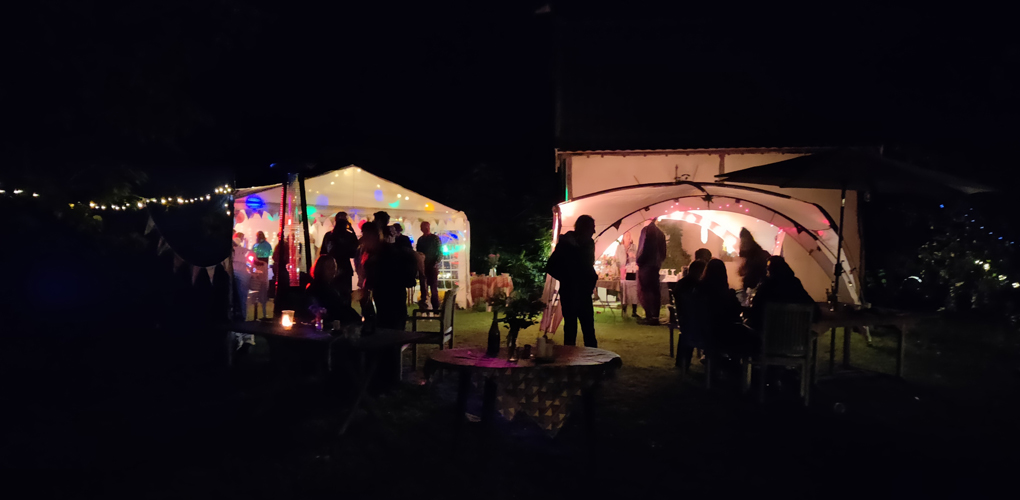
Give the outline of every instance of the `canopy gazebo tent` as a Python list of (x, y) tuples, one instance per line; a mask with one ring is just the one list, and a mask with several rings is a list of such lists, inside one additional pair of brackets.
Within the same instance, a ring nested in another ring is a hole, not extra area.
[[(865, 150), (839, 149), (806, 156), (796, 157), (765, 165), (718, 175), (720, 179), (729, 182), (783, 187), (840, 189), (842, 199), (846, 199), (847, 191), (920, 194), (930, 196), (949, 197), (994, 191), (994, 189), (947, 174), (923, 169), (885, 158), (878, 154)], [(845, 217), (845, 205), (841, 205), (838, 226), (841, 236)], [(838, 266), (833, 274), (842, 274)], [(837, 257), (840, 253), (840, 248), (837, 244)]]
[[(835, 218), (841, 207), (840, 191), (827, 189), (763, 188), (718, 182), (717, 175), (824, 151), (817, 148), (745, 148), (741, 149), (717, 149), (557, 152), (557, 169), (563, 173), (566, 183), (566, 200), (554, 208), (554, 237), (571, 229), (578, 216), (585, 214), (593, 216), (596, 222), (596, 257), (610, 255), (624, 232), (630, 231), (635, 240), (644, 222), (652, 218), (675, 220), (685, 229), (685, 250), (690, 254), (703, 242), (717, 255), (724, 254), (732, 257), (741, 227), (746, 227), (760, 245), (771, 253), (784, 255), (813, 298), (823, 302), (832, 283), (837, 256), (847, 271), (839, 282), (841, 297), (849, 302), (860, 303), (863, 254), (859, 230), (856, 193), (847, 193), (846, 222), (842, 251), (837, 252), (839, 235)], [(686, 235), (701, 233), (701, 239), (688, 244)], [(737, 285), (734, 262), (731, 268), (731, 284)]]
[[(828, 213), (818, 205), (775, 193), (746, 187), (682, 181), (678, 183), (660, 183), (610, 190), (579, 197), (558, 205), (554, 210), (554, 225), (559, 233), (569, 229), (580, 215), (589, 214), (596, 220), (595, 255), (603, 255), (626, 231), (639, 231), (643, 222), (653, 218), (682, 221), (701, 227), (722, 239), (727, 247), (734, 248), (741, 228), (746, 227), (763, 247), (771, 253), (792, 253), (790, 245), (799, 245), (803, 250), (790, 257), (791, 266), (802, 269), (814, 262), (822, 269), (834, 269), (838, 234), (832, 229), (835, 225)], [(852, 274), (845, 283), (852, 301), (860, 300), (855, 290), (860, 287)], [(816, 288), (811, 295), (824, 296), (824, 290)], [(846, 268), (850, 268), (844, 255), (842, 259)]]
[[(400, 223), (414, 243), (421, 236), (420, 223), (425, 220), (431, 223), (432, 231), (441, 238), (443, 255), (439, 278), (440, 290), (447, 290), (455, 286), (465, 289), (469, 280), (470, 225), (465, 214), (368, 172), (358, 166), (350, 166), (303, 179), (309, 236), (312, 258), (317, 255), (325, 234), (333, 228), (331, 217), (341, 211), (347, 212), (360, 238), (360, 223), (372, 219), (375, 212), (384, 211), (391, 215), (391, 223)], [(235, 230), (244, 233), (248, 243), (253, 243), (256, 231), (263, 231), (274, 246), (281, 228), (280, 206), (284, 191), (284, 184), (237, 189), (234, 200), (235, 216)], [(468, 293), (462, 293), (457, 296), (457, 304), (462, 307), (470, 307)], [(296, 189), (298, 182), (286, 186), (291, 190)]]

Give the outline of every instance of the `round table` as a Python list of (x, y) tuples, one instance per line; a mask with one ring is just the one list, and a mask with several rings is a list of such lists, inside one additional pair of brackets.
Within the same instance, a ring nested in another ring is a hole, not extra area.
[(496, 412), (508, 420), (512, 419), (519, 413), (523, 413), (551, 436), (555, 436), (565, 423), (577, 401), (581, 399), (586, 409), (585, 413), (590, 427), (593, 405), (592, 393), (601, 381), (611, 376), (614, 370), (623, 364), (618, 354), (602, 349), (555, 345), (555, 360), (548, 362), (537, 362), (528, 358), (513, 362), (507, 361), (507, 350), (502, 348), (498, 357), (485, 357), (485, 349), (471, 348), (433, 351), (425, 366), (426, 378), (443, 368), (458, 371), (460, 378), (458, 397), (458, 423), (462, 422), (469, 393), (472, 387), (484, 386), (482, 420), (489, 421)]

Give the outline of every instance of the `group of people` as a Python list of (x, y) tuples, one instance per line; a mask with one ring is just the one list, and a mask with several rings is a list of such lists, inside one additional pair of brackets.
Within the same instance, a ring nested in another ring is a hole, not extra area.
[[(423, 234), (414, 247), (409, 236), (403, 234), (403, 228), (399, 223), (391, 224), (388, 212), (375, 212), (373, 220), (362, 223), (359, 239), (346, 212), (338, 212), (333, 218), (334, 228), (324, 235), (302, 303), (296, 305), (302, 315), (318, 313), (324, 321), (339, 321), (344, 324), (362, 321), (362, 316), (352, 307), (353, 281), (357, 271), (361, 310), (365, 317), (375, 319), (380, 327), (403, 329), (406, 323), (406, 289), (420, 283), (421, 294), (419, 308), (439, 310), (438, 281), (439, 268), (442, 257), (440, 238), (432, 233), (430, 222), (422, 222), (420, 228)], [(283, 235), (275, 250), (260, 230), (250, 251), (244, 247), (245, 234), (239, 232), (234, 235), (233, 267), (236, 293), (234, 315), (237, 320), (246, 320), (249, 289), (257, 291), (256, 318), (261, 307), (263, 318), (267, 315), (266, 306), (269, 296), (269, 264), (271, 255), (275, 262), (287, 262), (287, 246)], [(288, 287), (287, 272), (278, 273), (281, 286)]]
[(815, 307), (815, 317), (821, 315), (817, 305), (782, 256), (771, 256), (758, 245), (746, 229), (741, 229), (739, 255), (742, 260), (738, 273), (744, 290), (752, 290), (753, 299), (747, 307), (738, 299), (737, 292), (729, 287), (728, 273), (724, 262), (713, 258), (709, 249), (699, 249), (695, 255), (695, 261), (688, 266), (685, 276), (674, 284), (671, 290), (674, 299), (681, 336), (675, 365), (687, 372), (695, 351), (712, 356), (726, 366), (734, 367), (737, 361), (757, 354), (760, 349), (760, 333), (764, 324), (765, 311), (769, 304), (782, 303), (808, 304)]
[[(752, 291), (754, 299), (748, 308), (737, 298), (737, 292), (730, 288), (727, 268), (722, 260), (713, 258), (710, 250), (703, 248), (695, 251), (695, 260), (688, 266), (683, 277), (669, 288), (676, 306), (681, 333), (681, 348), (677, 358), (677, 367), (688, 368), (696, 348), (724, 359), (738, 359), (754, 354), (760, 345), (758, 333), (763, 325), (765, 307), (771, 303), (801, 303), (814, 305), (818, 316), (817, 306), (783, 257), (771, 255), (755, 242), (749, 231), (741, 229), (738, 257), (742, 259), (738, 271), (743, 289)], [(547, 273), (560, 282), (559, 297), (564, 321), (564, 344), (575, 346), (579, 322), (585, 346), (596, 347), (592, 293), (598, 278), (594, 270), (595, 252), (594, 240), (595, 220), (586, 214), (576, 220), (574, 229), (561, 236), (547, 264)], [(667, 252), (665, 235), (652, 218), (642, 230), (637, 247), (627, 232), (615, 253), (621, 270), (624, 311), (630, 306), (632, 315), (637, 316), (637, 303), (641, 303), (646, 315), (639, 323), (658, 325), (662, 299), (659, 273)]]
[(234, 290), (235, 294), (234, 300), (237, 305), (234, 309), (234, 315), (236, 319), (244, 320), (247, 314), (247, 307), (249, 290), (256, 291), (256, 317), (261, 306), (263, 318), (267, 315), (266, 308), (269, 296), (269, 263), (270, 257), (273, 253), (273, 247), (267, 240), (264, 232), (258, 231), (256, 235), (256, 241), (249, 252), (243, 245), (245, 234), (238, 232), (233, 235), (232, 267), (235, 284)]
[[(586, 347), (597, 347), (594, 326), (594, 309), (592, 296), (598, 277), (594, 269), (595, 255), (594, 241), (595, 225), (594, 219), (588, 215), (582, 215), (576, 220), (574, 229), (562, 235), (547, 263), (546, 272), (560, 282), (559, 298), (564, 321), (564, 344), (575, 346), (579, 322)], [(632, 315), (637, 316), (635, 297), (647, 314), (641, 323), (658, 325), (662, 298), (659, 277), (661, 266), (667, 255), (666, 237), (653, 218), (642, 230), (639, 243), (636, 249), (628, 232), (624, 234), (624, 240), (617, 253), (622, 269), (625, 302), (624, 311), (629, 304), (632, 308)]]
[(399, 224), (390, 224), (390, 216), (385, 211), (375, 212), (373, 220), (364, 222), (360, 228), (362, 237), (357, 236), (346, 212), (338, 212), (334, 218), (334, 229), (324, 236), (319, 256), (312, 270), (312, 282), (307, 289), (309, 298), (318, 306), (326, 310), (326, 319), (347, 322), (360, 321), (360, 317), (352, 306), (353, 278), (356, 270), (358, 277), (358, 287), (361, 291), (361, 312), (367, 318), (374, 318), (379, 327), (403, 330), (407, 320), (406, 291), (420, 282), (421, 292), (420, 307), (439, 308), (438, 291), (438, 269), (442, 258), (440, 240), (431, 230), (430, 222), (422, 222), (420, 228), (423, 234), (414, 249), (410, 237), (403, 234), (403, 227)]

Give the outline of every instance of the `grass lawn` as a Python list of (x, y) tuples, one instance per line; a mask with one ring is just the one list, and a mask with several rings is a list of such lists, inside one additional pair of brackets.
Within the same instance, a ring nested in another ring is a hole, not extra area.
[[(526, 421), (498, 422), (490, 433), (470, 423), (459, 441), (452, 439), (456, 376), (437, 378), (427, 385), (406, 384), (380, 398), (378, 419), (359, 419), (344, 438), (336, 438), (344, 407), (335, 396), (313, 382), (291, 391), (274, 410), (258, 416), (251, 410), (269, 380), (266, 347), (260, 343), (234, 374), (206, 427), (157, 428), (165, 437), (76, 475), (63, 475), (100, 494), (125, 494), (135, 498), (225, 497), (233, 498), (554, 498), (659, 497), (709, 493), (730, 496), (750, 493), (763, 484), (798, 484), (790, 494), (943, 496), (948, 494), (989, 495), (1012, 473), (1012, 460), (1002, 454), (1018, 444), (1016, 429), (1020, 337), (1016, 332), (946, 320), (920, 325), (908, 345), (905, 383), (888, 377), (849, 374), (818, 386), (810, 410), (775, 396), (764, 407), (726, 385), (705, 392), (699, 372), (681, 382), (669, 356), (666, 328), (642, 326), (616, 312), (595, 315), (599, 347), (619, 353), (624, 362), (615, 379), (605, 384), (598, 400), (597, 437), (590, 439), (576, 417), (552, 440)], [(851, 341), (854, 366), (893, 374), (896, 337), (893, 331), (874, 331), (874, 348), (856, 334)], [(457, 347), (484, 346), (491, 313), (460, 311), (456, 312)], [(56, 495), (79, 490), (66, 482), (45, 485)], [(522, 332), (521, 343), (533, 343), (537, 327)], [(819, 353), (828, 353), (828, 336), (822, 338)], [(835, 402), (843, 403), (845, 414), (831, 411)], [(837, 336), (837, 359), (841, 359), (841, 337)], [(431, 348), (418, 350), (423, 362)]]

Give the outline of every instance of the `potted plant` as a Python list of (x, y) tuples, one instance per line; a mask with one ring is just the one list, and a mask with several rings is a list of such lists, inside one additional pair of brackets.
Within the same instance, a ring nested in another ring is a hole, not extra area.
[(541, 291), (519, 291), (515, 290), (500, 309), (504, 316), (497, 321), (508, 326), (507, 343), (510, 360), (517, 360), (516, 352), (517, 340), (520, 331), (538, 323), (541, 315), (545, 308), (545, 304), (542, 300)]

